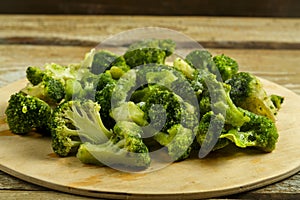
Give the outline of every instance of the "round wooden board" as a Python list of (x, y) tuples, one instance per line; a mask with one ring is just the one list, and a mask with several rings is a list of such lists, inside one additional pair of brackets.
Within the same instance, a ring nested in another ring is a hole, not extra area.
[[(268, 93), (274, 93), (285, 96), (285, 102), (278, 116), (277, 125), (280, 135), (276, 150), (271, 153), (263, 153), (253, 150), (238, 149), (231, 147), (212, 153), (206, 159), (191, 159), (172, 164), (165, 168), (150, 173), (132, 174), (120, 172), (106, 167), (100, 167), (82, 164), (75, 157), (59, 158), (52, 152), (50, 139), (33, 133), (27, 136), (19, 136), (11, 134), (3, 119), (0, 126), (0, 169), (23, 180), (56, 190), (70, 193), (96, 197), (120, 199), (136, 199), (140, 198), (151, 199), (185, 199), (206, 198), (232, 194), (264, 186), (288, 177), (300, 170), (300, 153), (299, 149), (300, 137), (300, 129), (299, 125), (300, 115), (300, 97), (292, 92), (278, 85), (268, 81), (262, 80)], [(0, 116), (3, 116), (10, 95), (23, 87), (26, 81), (22, 80), (0, 89)]]

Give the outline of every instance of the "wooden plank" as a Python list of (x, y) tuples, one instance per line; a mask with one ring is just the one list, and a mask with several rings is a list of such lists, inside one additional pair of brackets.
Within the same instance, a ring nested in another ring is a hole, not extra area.
[(300, 19), (257, 18), (207, 17), (181, 17), (171, 16), (167, 17), (131, 16), (67, 16), (21, 15), (0, 15), (0, 44), (20, 44), (67, 45), (83, 45), (88, 46), (95, 45), (112, 35), (127, 30), (148, 26), (168, 28), (182, 33), (201, 43), (204, 47), (209, 48), (271, 48), (300, 49)]
[(295, 0), (247, 0), (243, 1), (237, 0), (204, 0), (200, 1), (194, 0), (189, 0), (188, 2), (167, 0), (162, 1), (158, 0), (151, 0), (141, 1), (129, 0), (125, 1), (119, 0), (112, 0), (108, 1), (102, 0), (87, 0), (83, 2), (82, 1), (56, 0), (41, 2), (33, 0), (28, 0), (25, 2), (21, 0), (12, 0), (8, 2), (3, 2), (0, 8), (1, 13), (47, 14), (106, 14), (153, 15), (193, 15), (242, 16), (262, 16), (299, 17), (299, 10), (300, 6), (299, 1)]
[[(252, 49), (248, 50), (242, 49), (208, 49), (214, 54), (221, 54), (223, 53), (236, 59), (239, 64), (242, 71), (249, 71), (255, 74), (279, 84), (299, 94), (300, 94), (300, 79), (298, 78), (300, 75), (300, 68), (298, 66), (300, 62), (300, 50), (262, 50)], [(0, 45), (0, 86), (2, 86), (25, 77), (25, 69), (30, 65), (35, 65), (40, 66), (45, 63), (54, 62), (62, 64), (66, 64), (80, 62), (83, 58), (85, 53), (89, 51), (92, 47), (49, 46), (27, 45)]]
[(34, 199), (51, 200), (57, 199), (62, 200), (81, 200), (86, 199), (86, 200), (90, 199), (94, 199), (95, 198), (84, 197), (76, 195), (72, 195), (63, 193), (59, 193), (52, 191), (17, 191), (10, 191), (6, 190), (2, 191), (0, 189), (0, 199), (13, 200), (30, 200)]

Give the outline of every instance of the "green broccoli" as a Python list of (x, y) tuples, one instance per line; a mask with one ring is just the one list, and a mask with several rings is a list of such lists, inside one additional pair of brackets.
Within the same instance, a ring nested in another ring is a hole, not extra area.
[(129, 101), (130, 102), (125, 102), (118, 107), (112, 109), (110, 113), (110, 116), (116, 121), (132, 121), (141, 126), (145, 126), (149, 123), (145, 120), (145, 115), (143, 111), (140, 108), (140, 107), (133, 102)]
[(146, 39), (144, 40), (138, 41), (131, 44), (128, 49), (130, 51), (137, 49), (151, 48), (160, 49), (164, 51), (166, 55), (167, 56), (168, 56), (172, 55), (175, 50), (176, 44), (173, 40), (169, 39)]
[(33, 85), (34, 85), (34, 86), (38, 84), (43, 81), (42, 80), (44, 75), (43, 69), (42, 71), (39, 67), (35, 67), (31, 66), (26, 69), (26, 77), (29, 82)]
[(192, 86), (197, 89), (202, 90), (198, 93), (200, 93), (199, 101), (200, 113), (206, 114), (204, 113), (211, 109), (215, 114), (221, 113), (225, 118), (226, 124), (229, 124), (233, 126), (238, 127), (249, 121), (249, 118), (242, 113), (236, 106), (232, 101), (230, 95), (231, 88), (230, 85), (217, 81), (216, 77), (217, 76), (209, 72), (197, 70), (193, 81), (192, 82)]
[(106, 142), (102, 144), (97, 144), (85, 143), (81, 144), (77, 154), (77, 158), (82, 162), (88, 164), (105, 165), (128, 171), (137, 170), (141, 170), (149, 167), (151, 160), (148, 150), (147, 146), (143, 142), (141, 138), (142, 130), (139, 126), (132, 122), (120, 121), (115, 124), (112, 137)]
[(143, 65), (155, 63), (158, 64), (164, 64), (166, 58), (166, 54), (165, 51), (162, 50), (157, 48), (142, 48), (144, 49), (140, 49), (130, 50), (125, 53), (124, 56), (125, 59), (127, 64), (132, 68)]
[(219, 74), (218, 68), (216, 66), (213, 60), (211, 53), (206, 50), (195, 50), (191, 52), (186, 56), (185, 61), (191, 66), (199, 71), (207, 71), (212, 73), (216, 75), (218, 80), (220, 79)]
[(65, 88), (63, 84), (60, 81), (53, 78), (49, 76), (43, 76), (41, 82), (36, 85), (34, 85), (30, 83), (24, 88), (21, 91), (27, 94), (38, 98), (45, 101), (50, 104), (55, 104), (60, 102), (65, 96)]
[(158, 133), (154, 135), (154, 139), (162, 146), (166, 146), (168, 150), (168, 154), (170, 157), (172, 161), (180, 161), (185, 159), (189, 157), (192, 148), (191, 147), (192, 144), (195, 136), (194, 135), (192, 130), (184, 127), (180, 124), (176, 124), (167, 130), (167, 133), (162, 132), (158, 132)]
[(196, 131), (196, 138), (201, 147), (200, 153), (199, 151), (199, 156), (202, 157), (206, 156), (210, 151), (214, 151), (222, 148), (228, 145), (230, 142), (228, 139), (224, 138), (220, 138), (221, 133), (224, 132), (225, 119), (223, 115), (219, 113), (220, 114), (214, 114), (213, 111), (209, 111), (202, 117)]
[(238, 64), (236, 61), (229, 57), (223, 54), (221, 55), (217, 55), (213, 57), (213, 60), (221, 75), (223, 81), (225, 81), (229, 79), (235, 74), (238, 72), (239, 68)]
[(277, 111), (280, 110), (281, 106), (282, 105), (284, 101), (284, 97), (277, 95), (273, 94), (269, 96), (271, 97), (270, 98), (277, 110)]
[(12, 95), (11, 96), (8, 103), (8, 107), (6, 108), (5, 113), (7, 118), (7, 122), (11, 131), (16, 134), (24, 135), (28, 133), (34, 129), (42, 129), (41, 133), (47, 133), (46, 128), (47, 130), (48, 119), (50, 118), (52, 111), (51, 107), (44, 101), (32, 96), (19, 92), (17, 93)]
[(61, 104), (55, 109), (50, 120), (49, 124), (51, 132), (52, 138), (52, 147), (55, 153), (61, 156), (67, 156), (77, 152), (80, 144), (84, 142), (88, 142), (98, 144), (104, 143), (111, 137), (112, 133), (111, 131), (106, 129), (102, 122), (100, 114), (99, 113), (100, 109), (100, 105), (90, 100), (81, 101), (77, 100), (71, 100), (73, 101), (68, 101)]
[(236, 105), (242, 108), (250, 111), (256, 114), (268, 117), (275, 122), (275, 116), (277, 112), (276, 108), (271, 99), (267, 94), (263, 87), (262, 83), (258, 78), (251, 74), (247, 72), (240, 72), (236, 74), (231, 78), (225, 82), (231, 86), (230, 96), (235, 104)]
[(274, 150), (278, 139), (278, 132), (274, 122), (267, 117), (258, 115), (253, 113), (246, 110), (243, 110), (246, 116), (250, 117), (250, 121), (246, 123), (238, 129), (230, 129), (228, 132), (221, 135), (220, 138), (226, 138), (234, 142), (236, 146), (243, 148), (248, 147), (254, 147), (259, 149), (265, 152), (270, 152)]
[(184, 60), (180, 58), (176, 58), (173, 62), (173, 67), (181, 71), (187, 78), (192, 79), (193, 79), (194, 73), (195, 73), (195, 69)]
[(196, 108), (192, 105), (188, 103), (183, 101), (181, 97), (177, 95), (173, 92), (163, 87), (159, 86), (153, 86), (150, 90), (144, 106), (143, 105), (141, 109), (144, 111), (146, 120), (149, 122), (151, 121), (151, 125), (155, 129), (160, 131), (165, 132), (175, 124), (182, 124), (186, 128), (193, 129), (196, 125), (198, 120), (197, 117), (197, 112)]

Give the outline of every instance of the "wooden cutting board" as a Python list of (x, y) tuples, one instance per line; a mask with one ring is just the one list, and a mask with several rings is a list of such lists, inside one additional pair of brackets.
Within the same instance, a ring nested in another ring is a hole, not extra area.
[(0, 89), (0, 115), (2, 119), (0, 126), (0, 169), (23, 180), (56, 190), (70, 193), (104, 198), (133, 199), (143, 198), (148, 199), (185, 199), (206, 198), (232, 194), (264, 186), (288, 177), (300, 170), (300, 152), (299, 148), (300, 138), (300, 129), (299, 125), (300, 115), (300, 97), (292, 92), (278, 85), (262, 79), (268, 93), (275, 93), (286, 97), (281, 111), (279, 112), (277, 124), (280, 136), (276, 150), (271, 153), (263, 153), (253, 150), (248, 150), (231, 147), (212, 153), (206, 159), (191, 159), (172, 164), (165, 168), (149, 173), (129, 174), (105, 167), (100, 167), (82, 164), (74, 157), (60, 158), (52, 152), (50, 139), (34, 133), (27, 136), (19, 136), (11, 134), (4, 120), (4, 112), (10, 95), (24, 86), (26, 81), (22, 80)]

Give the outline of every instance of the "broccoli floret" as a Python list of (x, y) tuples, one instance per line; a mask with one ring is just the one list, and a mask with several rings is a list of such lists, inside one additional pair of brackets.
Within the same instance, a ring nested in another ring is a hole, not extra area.
[(184, 60), (180, 58), (176, 58), (173, 63), (173, 67), (181, 71), (187, 78), (192, 79), (193, 79), (194, 73), (195, 73), (195, 69)]
[(156, 130), (160, 130), (163, 132), (165, 132), (175, 124), (182, 124), (184, 127), (192, 129), (196, 126), (198, 120), (197, 115), (196, 108), (192, 105), (188, 103), (183, 101), (180, 96), (177, 95), (171, 91), (163, 87), (159, 86), (153, 86), (149, 92), (148, 96), (142, 109), (145, 113), (145, 117), (149, 123), (151, 120), (151, 126)]
[(191, 66), (196, 69), (200, 71), (207, 71), (212, 73), (218, 76), (218, 80), (220, 79), (219, 75), (218, 70), (213, 60), (211, 53), (205, 50), (195, 50), (191, 52), (186, 56), (185, 61)]
[(40, 68), (31, 66), (26, 69), (26, 77), (31, 84), (35, 86), (35, 85), (40, 84), (38, 83), (42, 82), (42, 81), (44, 74), (44, 73)]
[(166, 146), (168, 150), (168, 154), (170, 157), (172, 161), (180, 161), (185, 159), (189, 157), (192, 148), (191, 147), (192, 142), (193, 144), (194, 136), (193, 131), (187, 128), (186, 128), (179, 124), (176, 124), (167, 130), (167, 133), (161, 132), (158, 133), (154, 135), (154, 139), (162, 146)]
[(200, 144), (201, 148), (201, 152), (199, 152), (199, 157), (203, 157), (207, 155), (210, 151), (214, 151), (222, 148), (228, 145), (230, 142), (228, 139), (224, 138), (219, 138), (221, 134), (221, 133), (225, 131), (224, 128), (225, 120), (224, 116), (219, 113), (220, 114), (214, 114), (213, 111), (209, 111), (202, 117), (198, 126), (196, 135), (197, 141)]
[(236, 61), (229, 57), (223, 54), (221, 55), (217, 55), (213, 57), (213, 60), (221, 75), (223, 81), (225, 81), (229, 79), (235, 74), (238, 72), (239, 68), (238, 64)]
[(112, 65), (112, 64), (118, 57), (118, 56), (109, 51), (104, 50), (100, 50), (91, 55), (92, 57), (92, 62), (90, 68), (91, 72), (95, 74), (100, 74), (107, 70), (109, 70)]
[(100, 144), (105, 142), (111, 137), (112, 133), (111, 131), (106, 129), (102, 122), (100, 114), (99, 113), (100, 109), (100, 105), (90, 100), (83, 101), (75, 100), (71, 100), (73, 101), (68, 101), (61, 104), (55, 109), (52, 116), (50, 120), (50, 127), (52, 138), (52, 147), (55, 153), (61, 156), (67, 156), (71, 154), (76, 153), (78, 148), (81, 143), (85, 142), (89, 142), (94, 144)]
[(277, 95), (274, 94), (270, 95), (271, 100), (276, 108), (278, 112), (279, 109), (280, 111), (281, 105), (282, 105), (284, 101), (284, 97)]
[[(34, 128), (39, 129), (45, 130), (47, 128), (48, 120), (51, 116), (52, 110), (48, 104), (42, 100), (35, 97), (18, 92), (18, 93), (11, 95), (8, 105), (5, 112), (7, 118), (7, 122), (11, 131), (16, 134), (24, 135), (28, 133), (34, 129)], [(40, 133), (48, 133), (43, 131)]]
[(90, 164), (105, 165), (128, 171), (137, 170), (141, 170), (149, 167), (151, 161), (148, 150), (147, 146), (143, 142), (141, 138), (142, 130), (139, 126), (132, 122), (120, 121), (114, 126), (114, 133), (112, 137), (106, 142), (102, 144), (97, 144), (85, 143), (81, 145), (79, 149), (76, 157), (84, 163)]
[(166, 56), (168, 56), (172, 55), (175, 50), (176, 44), (173, 40), (169, 39), (145, 39), (147, 40), (143, 40), (135, 42), (130, 45), (128, 49), (129, 51), (137, 49), (150, 48), (154, 48), (163, 50), (165, 52)]
[(256, 114), (268, 117), (275, 122), (275, 116), (277, 112), (276, 108), (270, 98), (265, 91), (261, 82), (258, 78), (251, 74), (247, 72), (239, 72), (226, 82), (227, 84), (231, 85), (230, 96), (235, 104), (236, 105), (242, 108), (250, 111)]
[(103, 123), (109, 128), (111, 128), (114, 126), (115, 122), (113, 118), (111, 118), (110, 114), (112, 106), (111, 100), (113, 92), (116, 86), (116, 84), (114, 83), (109, 83), (101, 90), (96, 92), (95, 97), (95, 102), (97, 102), (101, 107), (100, 113), (102, 118)]
[(195, 78), (192, 82), (192, 86), (193, 86), (195, 90), (199, 87), (201, 91), (199, 93), (201, 94), (199, 98), (200, 105), (199, 105), (201, 114), (208, 111), (208, 109), (213, 111), (216, 114), (221, 114), (225, 117), (226, 123), (236, 127), (238, 127), (249, 121), (249, 118), (242, 113), (236, 106), (232, 101), (229, 93), (231, 89), (230, 85), (217, 81), (216, 77), (217, 76), (209, 72), (201, 71), (197, 71)]
[(128, 50), (124, 55), (124, 59), (125, 58), (127, 64), (132, 68), (143, 65), (155, 63), (158, 64), (164, 64), (166, 57), (166, 52), (158, 48), (143, 48), (141, 49)]
[(43, 76), (42, 81), (36, 85), (34, 85), (30, 83), (24, 88), (21, 91), (29, 95), (36, 97), (45, 101), (50, 104), (55, 104), (60, 102), (65, 96), (65, 89), (64, 85), (60, 81), (49, 76)]
[(108, 84), (116, 84), (116, 80), (114, 80), (109, 72), (106, 72), (101, 74), (100, 73), (96, 89), (96, 91), (100, 91), (101, 90)]
[(253, 113), (246, 110), (241, 109), (250, 119), (250, 121), (242, 126), (238, 129), (231, 129), (226, 133), (221, 135), (220, 138), (226, 138), (230, 140), (236, 144), (236, 146), (243, 148), (248, 147), (254, 147), (266, 152), (270, 152), (274, 150), (278, 139), (278, 132), (274, 122), (267, 117), (258, 115)]
[(119, 107), (113, 108), (110, 114), (112, 118), (116, 121), (132, 121), (141, 126), (145, 126), (148, 124), (146, 120), (145, 121), (145, 116), (144, 112), (140, 109), (140, 107), (133, 102), (129, 101), (122, 104)]

